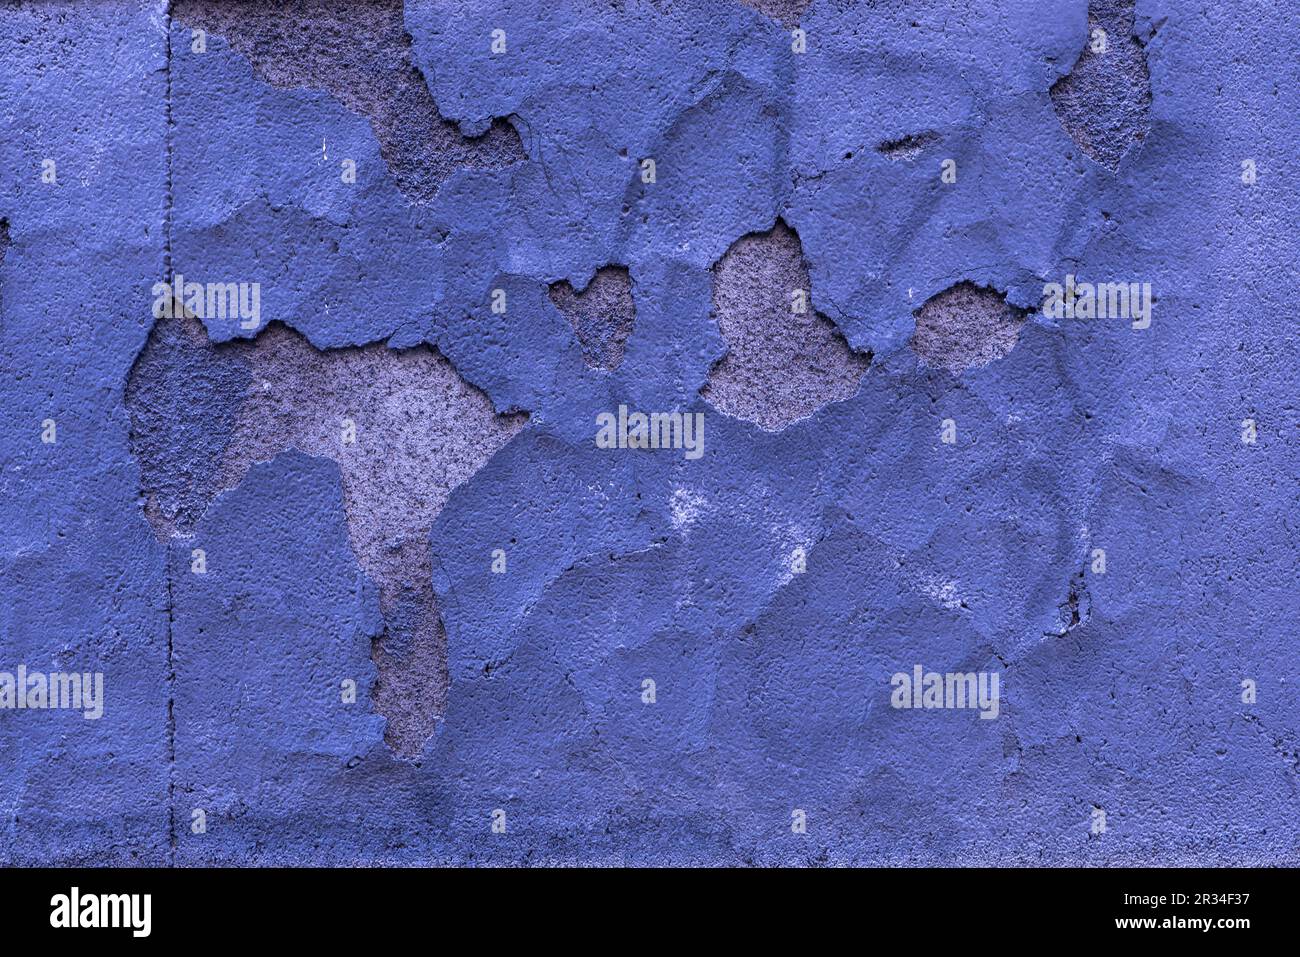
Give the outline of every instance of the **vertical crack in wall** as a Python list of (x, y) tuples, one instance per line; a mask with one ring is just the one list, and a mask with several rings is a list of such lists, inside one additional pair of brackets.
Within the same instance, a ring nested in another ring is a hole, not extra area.
[(401, 756), (417, 756), (444, 710), (447, 687), (446, 640), (432, 587), (429, 535), (432, 523), (453, 489), (469, 478), (528, 421), (526, 414), (496, 415), (488, 397), (462, 379), (447, 360), (427, 346), (398, 352), (381, 344), (321, 352), (290, 329), (273, 323), (254, 340), (213, 345), (196, 319), (159, 319), (128, 381), (127, 400), (132, 419), (131, 446), (140, 463), (146, 514), (161, 538), (190, 534), (217, 493), (237, 486), (250, 466), (291, 448), (333, 459), (340, 467), (349, 537), (360, 566), (377, 586), (386, 632), (371, 650), (379, 675), (374, 691), (375, 708), (387, 718), (386, 742)]
[(1058, 616), (1057, 627), (1055, 631), (1045, 633), (1045, 637), (1061, 638), (1088, 621), (1091, 615), (1091, 600), (1084, 571), (1074, 573), (1069, 583), (1066, 598), (1058, 607)]
[[(3, 264), (7, 251), (11, 242), (10, 233), (10, 226), (8, 218), (0, 218), (0, 265)], [(3, 286), (0, 285), (0, 324), (4, 319), (3, 300), (4, 294)]]
[(768, 431), (778, 431), (829, 403), (855, 396), (861, 378), (872, 358), (854, 351), (829, 319), (815, 311), (812, 305), (808, 271), (797, 234), (779, 218), (771, 231), (747, 235), (736, 241), (713, 267), (713, 315), (729, 349), (713, 369), (702, 394), (717, 410), (753, 423)]
[(175, 826), (175, 763), (176, 759), (175, 740), (175, 677), (173, 636), (174, 620), (173, 571), (172, 555), (169, 548), (164, 554), (167, 622), (167, 680), (168, 690), (167, 713), (168, 787), (168, 806), (169, 856), (170, 866), (174, 866), (178, 841)]
[(597, 271), (584, 291), (578, 292), (567, 280), (552, 284), (549, 289), (551, 301), (570, 323), (581, 345), (584, 362), (590, 368), (611, 371), (621, 365), (627, 340), (634, 328), (635, 314), (629, 271), (623, 266), (606, 266)]
[[(1117, 170), (1123, 157), (1134, 145), (1142, 142), (1149, 131), (1151, 94), (1150, 79), (1144, 47), (1132, 33), (1134, 22), (1134, 0), (1091, 0), (1088, 13), (1089, 36), (1083, 52), (1071, 72), (1057, 81), (1049, 90), (1054, 108), (1064, 128), (1079, 147), (1091, 158), (1111, 171)], [(1105, 51), (1095, 50), (1095, 30), (1105, 31)]]
[(232, 49), (244, 56), (262, 80), (278, 87), (304, 87), (326, 91), (353, 112), (369, 118), (384, 159), (400, 190), (415, 202), (428, 202), (452, 173), (465, 168), (502, 168), (527, 157), (517, 133), (505, 120), (497, 120), (480, 137), (464, 137), (456, 124), (441, 117), (423, 76), (410, 58), (411, 39), (404, 29), (402, 0), (289, 0), (180, 0), (175, 5), (175, 17), (185, 25), (224, 37)]
[[(173, 116), (172, 72), (173, 56), (171, 37), (172, 20), (170, 0), (164, 12), (165, 34), (165, 89), (164, 112), (165, 188), (163, 218), (163, 276), (170, 278), (172, 274), (172, 236), (174, 201), (173, 174), (174, 121)], [(175, 866), (177, 843), (175, 812), (175, 696), (173, 571), (170, 549), (165, 554), (165, 578), (167, 601), (167, 682), (168, 692), (167, 715), (169, 864)]]
[(914, 312), (915, 330), (910, 340), (911, 348), (926, 364), (944, 368), (956, 376), (969, 368), (985, 365), (1010, 353), (1017, 342), (1028, 313), (1008, 303), (1004, 294), (964, 280), (936, 294)]

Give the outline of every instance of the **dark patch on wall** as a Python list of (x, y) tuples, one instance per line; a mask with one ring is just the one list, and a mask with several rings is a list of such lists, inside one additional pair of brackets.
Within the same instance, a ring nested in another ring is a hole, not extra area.
[[(1132, 34), (1134, 19), (1134, 0), (1092, 0), (1089, 6), (1089, 36), (1082, 54), (1070, 73), (1058, 80), (1049, 90), (1055, 110), (1063, 126), (1077, 145), (1091, 158), (1111, 171), (1117, 170), (1124, 154), (1144, 140), (1150, 128), (1151, 87), (1144, 47)], [(1103, 29), (1106, 34), (1106, 52), (1093, 52), (1093, 31)]]
[[(5, 256), (11, 241), (9, 227), (9, 221), (0, 217), (0, 264), (3, 264)], [(3, 307), (3, 290), (0, 288), (0, 307)], [(3, 312), (0, 312), (0, 318), (3, 318)]]
[(567, 280), (552, 284), (548, 289), (551, 301), (570, 323), (581, 345), (584, 362), (590, 368), (611, 371), (621, 365), (627, 340), (634, 328), (635, 312), (629, 273), (625, 266), (608, 266), (598, 269), (586, 288), (579, 293)]
[(299, 334), (276, 323), (269, 326), (255, 339), (212, 345), (198, 319), (159, 319), (127, 382), (126, 399), (132, 422), (130, 445), (141, 465), (141, 488), (147, 515), (161, 539), (190, 534), (215, 495), (237, 486), (252, 465), (292, 448), (339, 463), (350, 543), (360, 566), (377, 586), (386, 630), (371, 652), (379, 673), (374, 692), (375, 709), (387, 718), (386, 741), (394, 751), (409, 758), (418, 755), (444, 710), (447, 690), (446, 639), (432, 589), (429, 538), (432, 522), (454, 488), (468, 479), (527, 422), (527, 414), (496, 415), (487, 396), (463, 380), (448, 361), (428, 346), (397, 351), (380, 344), (320, 352)]
[(225, 38), (232, 48), (249, 60), (258, 76), (274, 86), (323, 89), (352, 111), (369, 119), (389, 169), (403, 194), (420, 203), (430, 200), (449, 176), (463, 168), (499, 169), (526, 158), (516, 130), (504, 120), (497, 120), (480, 137), (466, 138), (455, 123), (442, 118), (423, 78), (410, 57), (411, 40), (404, 27), (402, 0), (287, 0), (178, 0), (172, 16), (190, 28), (199, 28)]
[(157, 319), (128, 377), (124, 398), (131, 418), (129, 445), (140, 467), (141, 492), (146, 515), (158, 538), (164, 542), (174, 535), (189, 535), (215, 495), (215, 479), (221, 472), (226, 447), (233, 435), (238, 410), (250, 379), (248, 364), (238, 355), (219, 356), (199, 320), (189, 317)]
[(886, 141), (876, 146), (876, 151), (893, 161), (909, 160), (915, 158), (927, 147), (938, 140), (938, 135), (930, 130), (916, 134), (909, 135), (896, 140)]
[[(871, 363), (871, 356), (855, 352), (828, 318), (816, 312), (811, 301), (809, 274), (798, 235), (779, 218), (770, 232), (749, 234), (736, 241), (713, 267), (713, 315), (729, 349), (713, 369), (702, 394), (719, 411), (750, 421), (769, 431), (778, 431), (831, 402), (844, 400), (856, 394), (861, 377)], [(795, 310), (795, 291), (803, 291), (804, 311)]]
[(1091, 598), (1088, 591), (1086, 577), (1083, 572), (1077, 572), (1071, 577), (1065, 599), (1058, 607), (1057, 630), (1045, 634), (1045, 637), (1063, 637), (1086, 622), (1091, 615)]
[(948, 288), (933, 296), (914, 312), (916, 328), (910, 342), (913, 351), (927, 364), (944, 368), (955, 375), (975, 366), (982, 366), (1009, 353), (1017, 342), (1028, 313), (1006, 302), (1005, 294), (965, 281)]

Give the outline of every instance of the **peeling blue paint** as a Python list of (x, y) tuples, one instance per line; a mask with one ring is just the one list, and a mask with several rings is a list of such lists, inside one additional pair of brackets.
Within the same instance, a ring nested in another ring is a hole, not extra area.
[[(0, 666), (104, 672), (106, 714), (0, 710), (0, 861), (7, 863), (804, 863), (1295, 864), (1300, 725), (1295, 669), (1300, 339), (1291, 330), (1300, 73), (1295, 19), (1275, 4), (1197, 11), (1168, 0), (1137, 0), (1124, 48), (1142, 47), (1151, 100), (1124, 85), (1088, 87), (1104, 109), (1142, 100), (1145, 134), (1101, 163), (1075, 140), (1050, 91), (1077, 67), (1096, 72), (1084, 0), (912, 4), (908, 10), (814, 0), (797, 17), (808, 51), (793, 52), (789, 25), (727, 0), (564, 6), (520, 0), (482, 6), (413, 0), (403, 10), (413, 58), (442, 114), (468, 138), (508, 122), (523, 148), (516, 161), (461, 168), (416, 203), (389, 172), (372, 122), (321, 89), (270, 84), (218, 33), (196, 54), (189, 24), (150, 3), (5, 6), (0, 19), (0, 448)], [(249, 338), (280, 321), (320, 348), (433, 345), (501, 411), (528, 411), (528, 424), (451, 493), (429, 532), (428, 573), (446, 634), (446, 709), (417, 756), (394, 754), (372, 699), (383, 613), (350, 542), (341, 471), (332, 460), (287, 447), (217, 495), (214, 471), (251, 372), (233, 359), (216, 371), (202, 349), (151, 365), (154, 286), (176, 272), (195, 282), (259, 282), (260, 321), (203, 316), (212, 342)], [(728, 347), (715, 313), (716, 262), (741, 238), (780, 222), (798, 234), (813, 308), (865, 359), (856, 393), (770, 431), (721, 413), (700, 394)], [(992, 291), (1027, 316), (1009, 353), (969, 368), (922, 361), (909, 346), (922, 304), (962, 282)], [(601, 369), (550, 295), (553, 283), (584, 289), (607, 266), (626, 266), (634, 313), (619, 363)], [(596, 416), (619, 408), (705, 413), (705, 455), (595, 447)], [(1000, 715), (891, 708), (890, 676), (914, 667), (999, 675)], [(1085, 282), (1150, 282), (1157, 298), (1148, 330), (1121, 319), (1048, 319), (1040, 309), (1043, 285), (1072, 275)], [(165, 488), (187, 508), (181, 534), (158, 541), (141, 489)]]

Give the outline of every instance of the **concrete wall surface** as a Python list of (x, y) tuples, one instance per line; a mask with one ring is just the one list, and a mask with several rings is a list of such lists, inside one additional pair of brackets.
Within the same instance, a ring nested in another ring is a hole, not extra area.
[(0, 864), (270, 864), (1300, 864), (1300, 599), (1300, 334), (1296, 334), (1300, 25), (1289, 3), (1179, 0), (489, 0), (4, 2), (0, 4)]

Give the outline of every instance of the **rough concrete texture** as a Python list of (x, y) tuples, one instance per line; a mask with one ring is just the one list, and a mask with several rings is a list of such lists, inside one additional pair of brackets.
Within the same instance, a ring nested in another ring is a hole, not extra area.
[(713, 311), (728, 348), (702, 394), (718, 411), (750, 421), (769, 431), (776, 431), (830, 403), (852, 397), (871, 358), (852, 351), (832, 322), (812, 307), (809, 277), (798, 236), (780, 219), (770, 231), (740, 237), (714, 267)]
[(1144, 140), (1150, 129), (1151, 84), (1143, 43), (1134, 34), (1134, 0), (1090, 0), (1088, 11), (1089, 39), (1070, 73), (1058, 80), (1050, 89), (1053, 104), (1064, 128), (1087, 155), (1110, 170), (1115, 171), (1126, 153)]
[(916, 330), (910, 341), (913, 351), (927, 364), (942, 367), (956, 374), (975, 366), (981, 366), (1007, 355), (1015, 346), (1028, 312), (1008, 304), (1004, 296), (993, 290), (981, 288), (969, 282), (961, 282), (932, 297), (916, 311)]
[(609, 266), (597, 270), (587, 287), (579, 292), (566, 280), (551, 285), (549, 291), (551, 301), (569, 322), (581, 344), (584, 363), (590, 368), (612, 371), (622, 362), (627, 340), (634, 326), (635, 311), (629, 274), (625, 267)]
[[(410, 0), (402, 8), (314, 5), (284, 19), (239, 4), (176, 8), (134, 1), (0, 5), (0, 220), (9, 223), (0, 283), (0, 665), (103, 673), (103, 717), (55, 709), (0, 710), (0, 860), (6, 863), (395, 864), (1299, 864), (1295, 678), (1298, 337), (1289, 334), (1300, 198), (1287, 171), (1300, 137), (1300, 25), (1285, 6), (1138, 0), (1131, 10), (1093, 5), (1093, 21), (1122, 20), (1094, 63), (1087, 0), (808, 4), (797, 16), (808, 50), (795, 54), (786, 23), (732, 0), (590, 2)], [(1000, 714), (893, 708), (891, 678), (916, 667), (999, 676)], [(605, 342), (564, 313), (609, 263), (635, 281), (635, 317), (616, 368), (603, 369)], [(1078, 281), (1152, 284), (1153, 322), (1043, 315), (1046, 284)], [(703, 450), (597, 448), (597, 418), (619, 410), (704, 415)], [(259, 314), (153, 319), (154, 284), (179, 274), (196, 283), (260, 283)], [(186, 18), (211, 17), (203, 53)], [(808, 312), (789, 310), (796, 285), (808, 289)], [(1134, 81), (1139, 44), (1151, 98)]]
[(222, 489), (223, 462), (234, 435), (243, 400), (249, 391), (251, 372), (245, 355), (220, 356), (197, 319), (189, 317), (157, 320), (127, 380), (123, 400), (131, 416), (130, 445), (140, 469), (140, 487), (145, 514), (162, 542), (174, 535), (189, 536), (214, 496)]

